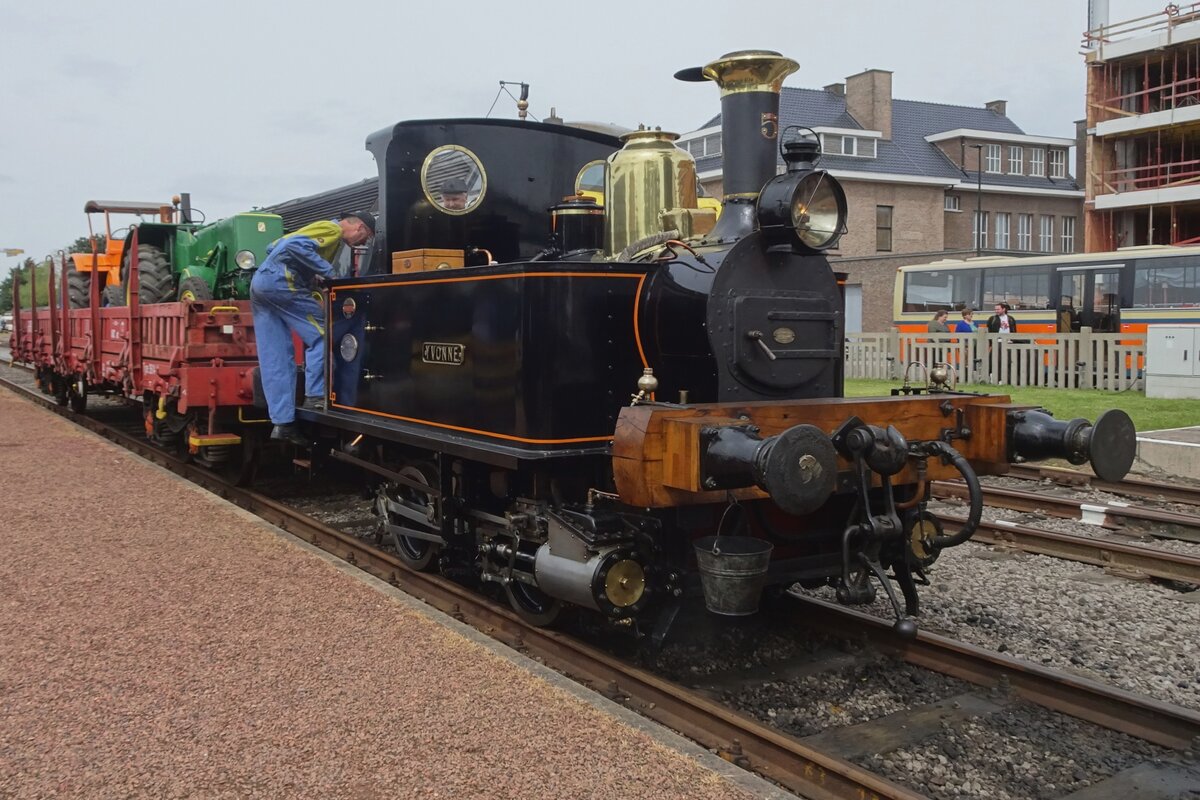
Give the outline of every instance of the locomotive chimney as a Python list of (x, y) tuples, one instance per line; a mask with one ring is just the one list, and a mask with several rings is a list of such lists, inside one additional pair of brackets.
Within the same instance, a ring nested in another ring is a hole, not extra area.
[(779, 96), (784, 78), (798, 69), (798, 63), (774, 51), (754, 50), (729, 53), (701, 68), (681, 70), (674, 77), (687, 81), (712, 80), (720, 87), (722, 108), (723, 210), (717, 226), (708, 238), (740, 237), (753, 230), (753, 205), (763, 185), (776, 175), (777, 156)]

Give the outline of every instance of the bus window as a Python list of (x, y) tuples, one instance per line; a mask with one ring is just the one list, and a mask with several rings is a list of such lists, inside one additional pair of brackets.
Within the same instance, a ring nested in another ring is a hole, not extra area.
[(903, 310), (907, 312), (918, 312), (942, 310), (960, 310), (967, 307), (977, 308), (979, 297), (979, 270), (938, 270), (936, 271), (914, 271), (905, 273)]
[(1047, 309), (1051, 307), (1049, 294), (1050, 274), (1049, 269), (1045, 267), (988, 271), (983, 277), (983, 308), (1002, 302), (1007, 302), (1013, 310)]
[(1149, 265), (1136, 267), (1133, 301), (1134, 307), (1145, 308), (1174, 307), (1194, 307), (1200, 304), (1200, 268), (1194, 266), (1180, 267), (1165, 267)]

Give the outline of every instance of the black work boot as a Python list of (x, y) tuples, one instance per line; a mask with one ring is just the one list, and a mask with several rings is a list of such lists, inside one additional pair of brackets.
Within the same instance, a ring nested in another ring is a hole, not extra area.
[(322, 412), (326, 410), (326, 402), (324, 396), (306, 396), (301, 407), (306, 410), (318, 411)]
[(312, 445), (310, 441), (304, 434), (303, 435), (293, 422), (274, 426), (270, 436), (271, 439), (285, 441), (299, 447), (308, 448)]

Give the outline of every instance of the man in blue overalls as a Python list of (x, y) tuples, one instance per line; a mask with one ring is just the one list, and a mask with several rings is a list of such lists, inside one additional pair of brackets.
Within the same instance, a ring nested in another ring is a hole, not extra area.
[(324, 342), (325, 323), (322, 305), (313, 295), (313, 289), (333, 274), (331, 263), (343, 241), (350, 246), (364, 245), (375, 232), (375, 219), (369, 212), (347, 212), (337, 221), (320, 221), (304, 227), (272, 243), (267, 250), (268, 255), (255, 272), (250, 292), (261, 378), (271, 420), (275, 424), (270, 437), (306, 447), (311, 443), (295, 426), (295, 365), (292, 332), (298, 335), (305, 347), (305, 409), (325, 410)]

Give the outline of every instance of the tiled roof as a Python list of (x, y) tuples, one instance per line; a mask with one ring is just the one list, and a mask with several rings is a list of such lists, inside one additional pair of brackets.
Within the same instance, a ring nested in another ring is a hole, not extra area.
[[(826, 169), (876, 173), (898, 174), (969, 181), (975, 181), (975, 173), (964, 173), (933, 144), (924, 140), (926, 136), (959, 128), (1008, 134), (1024, 134), (1023, 130), (1006, 116), (987, 109), (919, 101), (892, 99), (892, 140), (878, 140), (876, 158), (833, 155), (822, 156), (820, 165)], [(783, 87), (780, 99), (780, 131), (790, 125), (860, 129), (864, 128), (846, 111), (846, 97), (824, 90)], [(1079, 189), (1073, 178), (1068, 180), (984, 173), (984, 184), (1031, 188)], [(722, 160), (720, 155), (697, 159), (697, 168), (701, 173), (720, 169)], [(707, 128), (720, 125), (721, 118), (719, 114), (701, 126)]]

